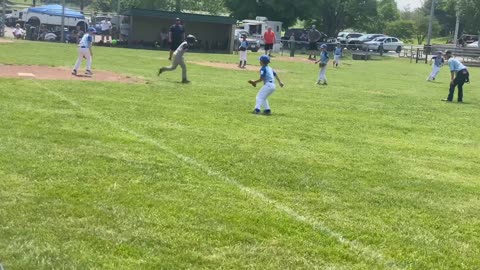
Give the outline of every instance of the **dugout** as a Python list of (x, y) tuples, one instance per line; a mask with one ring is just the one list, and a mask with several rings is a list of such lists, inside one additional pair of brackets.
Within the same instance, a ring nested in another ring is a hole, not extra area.
[(237, 20), (231, 17), (207, 15), (188, 13), (173, 12), (157, 10), (135, 9), (130, 9), (126, 15), (129, 16), (130, 25), (130, 29), (128, 37), (128, 46), (133, 47), (140, 45), (144, 47), (155, 46), (158, 48), (168, 49), (168, 46), (163, 39), (168, 32), (171, 25), (175, 23), (175, 18), (181, 18), (186, 30), (186, 34), (193, 34), (199, 40), (195, 50), (210, 52), (220, 52), (231, 53), (233, 52), (235, 28)]

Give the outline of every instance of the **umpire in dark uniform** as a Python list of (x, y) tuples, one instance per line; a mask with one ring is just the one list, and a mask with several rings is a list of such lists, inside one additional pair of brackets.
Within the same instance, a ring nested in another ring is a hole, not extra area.
[(185, 39), (185, 29), (180, 18), (176, 18), (175, 24), (171, 26), (169, 31), (168, 40), (170, 44), (170, 53), (169, 60), (173, 59), (172, 58), (173, 53), (178, 47)]

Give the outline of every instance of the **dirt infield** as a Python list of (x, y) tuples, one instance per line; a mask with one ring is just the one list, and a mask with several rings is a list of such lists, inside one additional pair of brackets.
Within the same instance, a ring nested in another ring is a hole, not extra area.
[(12, 40), (0, 38), (0, 43), (12, 43), (13, 41)]
[[(237, 63), (231, 63), (211, 62), (205, 62), (189, 61), (189, 63), (205, 66), (217, 68), (234, 70), (243, 71), (254, 71), (256, 72), (260, 70), (260, 66), (258, 65), (249, 65), (247, 64), (246, 68), (243, 69), (239, 68)], [(279, 70), (275, 68), (276, 73), (277, 72), (281, 73), (285, 72), (283, 70)]]
[(93, 76), (89, 76), (83, 75), (83, 72), (79, 72), (79, 75), (75, 76), (71, 75), (71, 70), (67, 68), (59, 67), (37, 66), (2, 65), (0, 63), (0, 77), (46, 80), (70, 80), (93, 81), (120, 82), (118, 83), (140, 83), (142, 80), (122, 75), (107, 71), (99, 71), (93, 70), (94, 74)]

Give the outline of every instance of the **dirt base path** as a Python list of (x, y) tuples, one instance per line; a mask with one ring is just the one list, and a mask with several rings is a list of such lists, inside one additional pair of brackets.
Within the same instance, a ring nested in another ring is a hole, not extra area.
[(79, 72), (77, 76), (71, 75), (71, 70), (67, 68), (61, 67), (36, 66), (2, 65), (0, 64), (0, 77), (47, 80), (70, 80), (93, 81), (120, 82), (118, 83), (140, 83), (142, 80), (108, 71), (99, 71), (93, 70), (94, 74), (91, 76), (83, 75), (83, 71)]
[[(248, 65), (244, 68), (240, 68), (238, 67), (238, 63), (231, 63), (211, 62), (187, 61), (190, 63), (205, 66), (217, 68), (234, 70), (243, 71), (253, 71), (257, 72), (261, 69), (259, 65), (252, 65), (246, 64)], [(275, 72), (283, 73), (285, 71), (274, 68)]]
[(0, 43), (12, 43), (13, 41), (8, 39), (0, 38)]

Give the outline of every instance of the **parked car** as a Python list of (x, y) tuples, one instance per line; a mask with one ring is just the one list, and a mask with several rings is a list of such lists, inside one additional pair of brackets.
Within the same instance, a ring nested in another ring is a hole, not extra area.
[(243, 30), (235, 30), (235, 41), (238, 42), (238, 47), (237, 44), (235, 44), (236, 48), (235, 48), (236, 50), (239, 46), (242, 35), (246, 35), (247, 39), (246, 39), (249, 45), (248, 51), (249, 50), (251, 50), (253, 52), (257, 52), (260, 48), (260, 42), (247, 31)]
[(350, 38), (348, 41), (347, 48), (350, 50), (362, 49), (363, 45), (363, 43), (370, 41), (378, 37), (385, 37), (385, 35), (383, 34), (366, 34), (356, 38)]
[(390, 51), (394, 51), (398, 53), (402, 50), (404, 43), (397, 38), (393, 37), (379, 37), (371, 41), (365, 42), (363, 47), (365, 50), (369, 50), (378, 51), (381, 44), (383, 47), (383, 51), (386, 52)]
[(466, 47), (471, 48), (479, 48), (479, 41), (476, 41), (467, 45), (466, 46)]
[(357, 38), (363, 35), (362, 33), (348, 33), (342, 37), (338, 38), (337, 39), (338, 42), (343, 45), (347, 45), (349, 40), (353, 38)]

